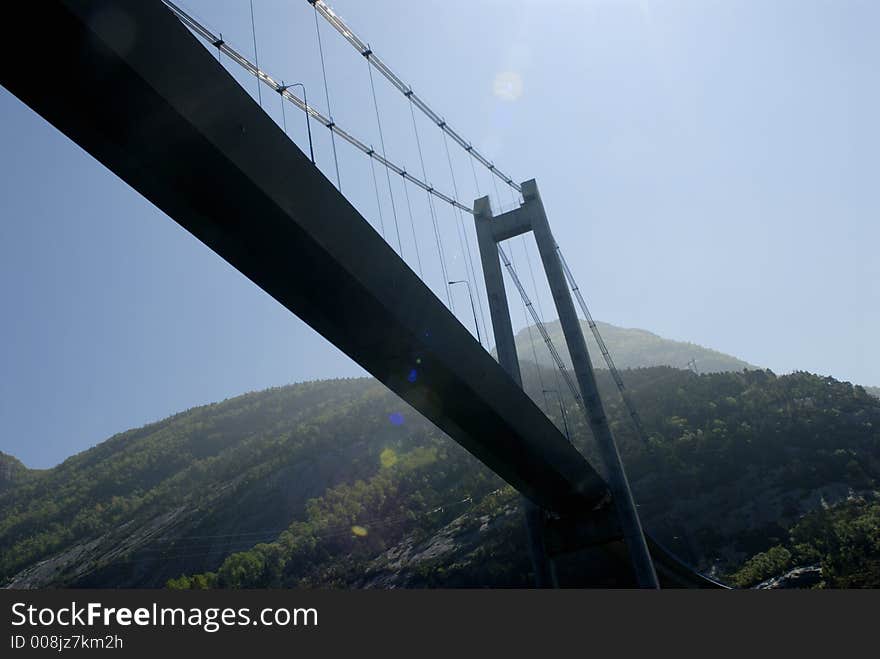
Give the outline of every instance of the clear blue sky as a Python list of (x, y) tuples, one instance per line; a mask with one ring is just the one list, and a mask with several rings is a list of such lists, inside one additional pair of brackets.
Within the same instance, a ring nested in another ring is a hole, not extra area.
[[(880, 86), (878, 82), (880, 3), (865, 2), (623, 2), (424, 2), (336, 0), (332, 5), (374, 49), (457, 128), (517, 180), (537, 178), (553, 226), (598, 319), (716, 348), (778, 372), (806, 370), (865, 384), (880, 384), (880, 286), (880, 194)], [(187, 408), (251, 390), (316, 378), (362, 375), (358, 367), (0, 87), (0, 192), (3, 200), (0, 227), (0, 346), (0, 447), (34, 467), (47, 467), (114, 434)], [(260, 64), (277, 77), (307, 83), (313, 105), (326, 110), (312, 14), (305, 0), (255, 0)], [(379, 147), (365, 61), (322, 22), (334, 119)], [(407, 106), (382, 78), (376, 78), (388, 157), (418, 171)], [(248, 0), (186, 0), (183, 4), (249, 56), (252, 51)], [(338, 143), (343, 190), (374, 224), (378, 218), (368, 162), (359, 152)], [(410, 192), (428, 282), (441, 290), (423, 194)], [(420, 120), (430, 179), (440, 190), (452, 188), (439, 134)], [(440, 210), (453, 278), (466, 276), (450, 209)], [(403, 189), (393, 182), (407, 261), (414, 263)], [(455, 153), (456, 180), (463, 200), (476, 196), (467, 160)], [(319, 166), (335, 180), (327, 131), (314, 126)], [(303, 117), (290, 108), (286, 115), (292, 138), (305, 149)], [(393, 222), (384, 174), (378, 171), (386, 228)], [(281, 122), (279, 98), (264, 88), (264, 105)], [(471, 327), (466, 293), (455, 292), (462, 322)], [(235, 72), (255, 96), (255, 82)], [(481, 173), (481, 191), (492, 189)]]

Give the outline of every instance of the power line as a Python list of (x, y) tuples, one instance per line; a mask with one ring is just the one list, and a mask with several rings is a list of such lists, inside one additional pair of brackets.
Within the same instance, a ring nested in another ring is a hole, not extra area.
[(511, 262), (500, 243), (498, 243), (497, 248), (502, 261), (517, 289), (545, 342), (551, 355), (574, 398), (580, 406), (585, 408), (579, 391), (553, 343), (541, 319), (535, 309)]
[[(282, 112), (282, 124), (285, 135), (288, 135), (287, 127), (286, 122), (286, 116), (285, 105), (283, 97), (281, 96), (280, 101)], [(282, 82), (282, 86), (284, 86), (283, 81)]]
[[(475, 199), (481, 198), (482, 195), (473, 158), (468, 158), (473, 177), (474, 183)], [(478, 299), (482, 299), (482, 294), (485, 293), (488, 299), (488, 293), (483, 279), (474, 277), (477, 279), (476, 286), (477, 284)], [(483, 326), (486, 337), (487, 345), (490, 340), (489, 324), (484, 316), (483, 319)], [(491, 323), (491, 311), (488, 317)], [(481, 302), (481, 317), (483, 312)]]
[[(259, 65), (257, 43), (254, 13), (254, 5), (253, 0), (250, 0), (250, 14), (252, 26), (252, 33), (254, 48), (255, 63), (259, 70)], [(258, 92), (258, 99), (260, 107), (262, 107), (261, 87), (258, 80), (257, 90)]]
[(374, 186), (381, 232), (384, 240), (385, 237), (384, 221), (377, 179), (375, 171), (375, 164), (372, 158), (370, 160), (370, 167)]
[(475, 189), (477, 194), (478, 199), (481, 195), (480, 188), (473, 159), (468, 158), (472, 172), (473, 176)]
[[(318, 18), (318, 13), (316, 8), (315, 16), (316, 33), (321, 65), (324, 87), (327, 109), (329, 117), (329, 121), (324, 122), (327, 128), (331, 130), (331, 141), (337, 179), (337, 187), (341, 192), (341, 180), (335, 141), (335, 132), (331, 129), (333, 128), (332, 111), (330, 101), (324, 56)], [(256, 69), (258, 78), (260, 70), (257, 64)]]
[[(526, 327), (535, 366), (545, 405), (545, 412), (549, 412), (549, 402), (547, 398), (547, 392), (539, 364), (531, 327), (528, 321), (527, 310), (523, 301), (523, 312), (526, 322)], [(543, 319), (543, 313), (540, 307), (540, 301), (535, 284), (534, 276), (532, 275), (533, 292), (538, 303), (538, 312)], [(531, 273), (531, 265), (528, 256), (527, 245), (523, 235), (521, 235), (521, 245), (526, 256), (530, 271)]]
[(498, 209), (499, 213), (502, 209), (502, 206), (500, 194), (498, 188), (496, 179), (492, 178), (492, 182), (495, 193), (497, 204)]
[(635, 406), (628, 394), (622, 378), (599, 331), (598, 327), (591, 315), (585, 301), (569, 267), (557, 243), (555, 247), (570, 288), (576, 299), (586, 320), (615, 383), (639, 437), (643, 443), (647, 443), (647, 435)]
[[(539, 314), (543, 319), (544, 315), (541, 305), (540, 297), (533, 268), (527, 241), (526, 241), (524, 233), (521, 237), (521, 243), (525, 255), (533, 291), (535, 296)], [(558, 396), (560, 388), (559, 377), (559, 369), (553, 369), (555, 386)], [(565, 420), (566, 431), (567, 433), (567, 420)], [(514, 203), (517, 201), (514, 199)], [(546, 392), (545, 399), (546, 401)]]
[[(387, 156), (377, 98), (372, 72), (372, 68), (369, 64), (371, 54), (371, 50), (366, 50), (362, 54), (366, 58), (370, 84), (378, 129), (383, 158), (387, 160)], [(398, 251), (403, 259), (404, 256), (400, 234), (398, 220), (390, 176), (390, 170), (386, 167), (386, 176), (391, 204), (396, 235), (398, 243)]]
[(547, 391), (544, 384), (543, 377), (539, 363), (531, 326), (528, 316), (527, 310), (524, 301), (523, 304), (523, 315), (526, 322), (526, 328), (532, 354), (534, 367), (541, 389), (545, 405), (545, 414), (549, 409), (549, 403), (547, 397)]
[(412, 235), (416, 256), (417, 265), (420, 278), (424, 280), (419, 246), (414, 224), (415, 225), (410, 196), (408, 190), (406, 179), (403, 180), (403, 185)]
[[(459, 240), (463, 247), (466, 269), (469, 273), (469, 278), (476, 283), (476, 276), (468, 236), (460, 209), (456, 209), (459, 223)], [(444, 133), (443, 140), (452, 183), (455, 196), (458, 198), (458, 188), (447, 139)], [(481, 296), (478, 294), (477, 299), (484, 335), (486, 330), (485, 317), (485, 313), (483, 308)]]

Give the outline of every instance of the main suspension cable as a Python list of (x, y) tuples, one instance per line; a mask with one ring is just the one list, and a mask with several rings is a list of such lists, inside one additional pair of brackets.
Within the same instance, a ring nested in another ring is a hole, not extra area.
[[(448, 305), (454, 313), (454, 304), (450, 295), (445, 257), (433, 202), (434, 196), (461, 210), (473, 215), (473, 209), (454, 198), (437, 190), (425, 180), (419, 179), (378, 153), (372, 148), (335, 124), (332, 119), (323, 115), (241, 54), (222, 39), (170, 0), (161, 0), (181, 22), (209, 43), (301, 110), (305, 111), (310, 118), (323, 124), (331, 131), (331, 135), (338, 135), (374, 160), (426, 191), (447, 294)], [(513, 266), (499, 243), (498, 250), (505, 265), (565, 381), (576, 401), (583, 407), (582, 399), (547, 331), (526, 292)], [(427, 178), (413, 106), (422, 108), (423, 104), (410, 89), (403, 93), (411, 100), (410, 108), (416, 135), (423, 177)], [(469, 152), (476, 151), (455, 133), (450, 131), (443, 121), (437, 117), (437, 124), (458, 143)], [(480, 162), (484, 162), (493, 173), (516, 189), (521, 189), (498, 172), (496, 168), (478, 154), (472, 154)], [(368, 60), (382, 72), (384, 65), (372, 55)], [(339, 173), (334, 140), (334, 158), (337, 168), (337, 183), (339, 187)], [(321, 0), (316, 0), (313, 4), (317, 11), (320, 5), (327, 7)], [(325, 83), (325, 95), (329, 106), (329, 93)], [(320, 33), (318, 29), (318, 39), (320, 47)]]
[[(373, 53), (370, 62), (386, 79), (426, 115), (444, 134), (449, 136), (475, 160), (480, 163), (493, 174), (492, 179), (500, 209), (501, 201), (497, 186), (497, 179), (501, 180), (518, 193), (522, 192), (522, 187), (499, 169), (458, 133), (437, 113), (379, 58)], [(368, 47), (339, 16), (322, 0), (307, 0), (323, 18), (357, 50), (362, 52)], [(591, 327), (607, 363), (611, 361), (610, 354), (606, 358), (607, 351), (594, 322)], [(619, 381), (619, 373), (609, 365), (615, 377), (615, 382)], [(586, 310), (586, 304), (581, 304), (582, 310)], [(561, 258), (561, 250), (556, 246)], [(622, 388), (622, 380), (617, 387)], [(588, 317), (588, 323), (592, 322)]]
[[(500, 170), (457, 132), (454, 130), (415, 93), (410, 86), (405, 83), (379, 58), (374, 55), (371, 59), (371, 64), (403, 94), (409, 98), (425, 115), (447, 135), (498, 178), (520, 192), (522, 187)], [(363, 53), (368, 47), (366, 43), (357, 36), (323, 0), (307, 0), (324, 19), (346, 39), (358, 52)]]
[[(447, 298), (447, 303), (450, 309), (454, 309), (452, 300), (450, 287), (444, 252), (432, 195), (427, 192), (427, 198), (434, 234), (437, 249), (441, 267), (442, 276)], [(410, 101), (409, 106), (423, 180), (427, 181), (427, 176), (425, 163), (419, 133), (412, 102)]]
[(170, 0), (161, 1), (188, 27), (196, 34), (221, 51), (231, 59), (301, 110), (307, 113), (311, 119), (320, 123), (336, 135), (378, 162), (435, 197), (466, 212), (473, 214), (473, 209), (412, 175), (403, 168), (386, 159), (365, 143), (341, 128), (332, 120), (318, 111), (288, 89), (284, 89), (282, 84), (270, 75), (257, 67), (244, 56), (175, 4)]

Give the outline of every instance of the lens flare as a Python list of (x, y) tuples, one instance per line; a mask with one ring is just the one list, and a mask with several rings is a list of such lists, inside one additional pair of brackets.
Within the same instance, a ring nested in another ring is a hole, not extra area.
[(389, 448), (385, 448), (380, 454), (379, 458), (381, 466), (385, 468), (389, 468), (395, 465), (398, 461), (398, 457), (396, 453), (393, 449)]
[(493, 82), (493, 94), (498, 98), (505, 101), (515, 101), (523, 94), (523, 81), (519, 74), (509, 71), (498, 73)]

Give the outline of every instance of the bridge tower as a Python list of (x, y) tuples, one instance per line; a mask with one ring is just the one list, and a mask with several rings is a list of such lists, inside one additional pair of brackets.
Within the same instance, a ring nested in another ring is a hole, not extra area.
[[(498, 251), (498, 243), (531, 231), (537, 244), (569, 352), (589, 425), (597, 442), (612, 497), (618, 523), (627, 547), (637, 583), (640, 587), (658, 588), (658, 581), (624, 468), (602, 404), (585, 340), (536, 182), (532, 179), (522, 183), (523, 202), (519, 208), (493, 216), (489, 197), (482, 197), (474, 202), (475, 224), (499, 362), (517, 383), (522, 384), (509, 310)], [(543, 511), (527, 501), (526, 516), (531, 556), (535, 567), (536, 583), (540, 588), (554, 583), (552, 562), (546, 556), (543, 534)]]

